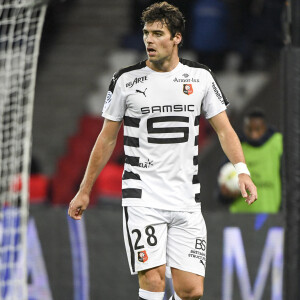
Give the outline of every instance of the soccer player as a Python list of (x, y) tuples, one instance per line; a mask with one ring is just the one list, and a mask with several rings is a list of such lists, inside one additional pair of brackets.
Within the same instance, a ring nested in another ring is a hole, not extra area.
[(182, 42), (182, 36), (184, 29), (184, 17), (177, 8), (165, 2), (150, 5), (142, 14), (143, 28), (143, 37), (148, 59), (137, 64), (120, 70), (113, 76), (103, 109), (104, 125), (92, 151), (84, 177), (79, 190), (69, 206), (69, 215), (76, 220), (80, 220), (89, 203), (89, 195), (94, 182), (108, 160), (114, 148), (121, 123), (124, 122), (124, 137), (125, 159), (122, 186), (122, 201), (124, 221), (124, 238), (131, 274), (138, 274), (139, 284), (139, 299), (152, 300), (162, 300), (164, 296), (166, 265), (171, 267), (172, 276), (175, 293), (170, 299), (200, 299), (203, 294), (203, 289), (206, 261), (206, 226), (201, 212), (200, 199), (200, 185), (198, 177), (198, 138), (200, 113), (204, 114), (218, 135), (222, 147), (229, 160), (236, 166), (242, 195), (249, 205), (257, 199), (256, 188), (249, 175), (239, 139), (230, 124), (225, 111), (228, 103), (208, 68), (203, 65), (183, 59), (178, 57), (178, 48)]

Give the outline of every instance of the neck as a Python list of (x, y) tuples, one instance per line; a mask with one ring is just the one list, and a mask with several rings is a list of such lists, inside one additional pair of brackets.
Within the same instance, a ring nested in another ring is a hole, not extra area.
[(146, 65), (153, 70), (157, 72), (169, 72), (173, 70), (177, 66), (179, 62), (179, 58), (177, 54), (176, 56), (167, 58), (163, 60), (157, 61), (150, 61), (149, 58), (146, 62)]

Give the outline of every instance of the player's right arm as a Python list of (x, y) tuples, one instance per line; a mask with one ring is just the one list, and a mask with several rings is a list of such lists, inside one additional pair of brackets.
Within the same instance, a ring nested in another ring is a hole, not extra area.
[(69, 208), (68, 212), (69, 216), (76, 220), (80, 220), (83, 212), (87, 207), (89, 203), (91, 190), (96, 179), (106, 164), (110, 157), (115, 147), (118, 134), (122, 121), (113, 121), (105, 119), (102, 129), (98, 137), (91, 153), (84, 177), (81, 184), (78, 192), (69, 204)]

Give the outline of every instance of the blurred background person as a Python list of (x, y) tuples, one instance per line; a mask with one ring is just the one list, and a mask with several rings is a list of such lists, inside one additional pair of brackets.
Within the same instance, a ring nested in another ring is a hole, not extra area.
[(228, 24), (229, 13), (226, 4), (220, 0), (198, 0), (194, 3), (191, 15), (192, 22), (189, 44), (196, 52), (198, 62), (205, 64), (215, 72), (223, 69), (226, 54), (230, 44), (229, 35), (229, 22)]
[[(236, 189), (232, 180), (235, 176), (227, 166), (224, 166), (224, 174), (219, 174), (220, 192), (219, 197), (222, 202), (226, 204), (230, 204), (230, 212), (235, 213), (276, 213), (280, 210), (281, 202), (281, 178), (280, 174), (281, 164), (281, 158), (283, 149), (282, 134), (275, 131), (268, 123), (264, 111), (256, 107), (245, 115), (243, 123), (243, 134), (241, 138), (242, 147), (245, 155), (246, 162), (249, 168), (253, 182), (257, 185), (259, 200), (253, 206), (246, 206), (240, 194)], [(222, 180), (221, 176), (228, 179)], [(220, 171), (222, 173), (222, 167)]]

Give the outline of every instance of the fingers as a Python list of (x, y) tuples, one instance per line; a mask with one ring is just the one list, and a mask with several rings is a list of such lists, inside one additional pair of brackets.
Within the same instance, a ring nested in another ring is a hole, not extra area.
[(80, 220), (85, 209), (86, 208), (82, 205), (76, 205), (76, 201), (73, 199), (70, 203), (69, 205), (68, 214), (70, 217), (76, 220)]
[(256, 201), (256, 199), (254, 195), (249, 194), (245, 199), (245, 202), (249, 203), (247, 204), (250, 205)]
[(74, 209), (74, 199), (70, 202), (68, 210), (68, 215), (71, 217), (75, 216), (76, 209)]
[(247, 189), (249, 193), (250, 194), (246, 193), (247, 195), (247, 196), (243, 198), (245, 198), (245, 202), (247, 202), (249, 206), (250, 205), (256, 201), (257, 199), (257, 194), (256, 187), (253, 185), (252, 185)]
[[(240, 176), (239, 179), (240, 179), (239, 183), (242, 196), (248, 204), (249, 206), (257, 200), (257, 191), (256, 187), (249, 176), (247, 175), (243, 176)], [(241, 175), (243, 175), (242, 173)]]
[(253, 184), (249, 186), (248, 191), (249, 189), (249, 194), (245, 200), (249, 205), (250, 205), (256, 201), (257, 199), (257, 192), (256, 188), (254, 184)]
[(243, 198), (245, 198), (249, 195), (248, 194), (246, 190), (245, 183), (243, 182), (241, 182), (240, 185), (241, 194)]
[(71, 216), (71, 210), (73, 202), (73, 200), (72, 200), (69, 205), (68, 211), (68, 215)]

